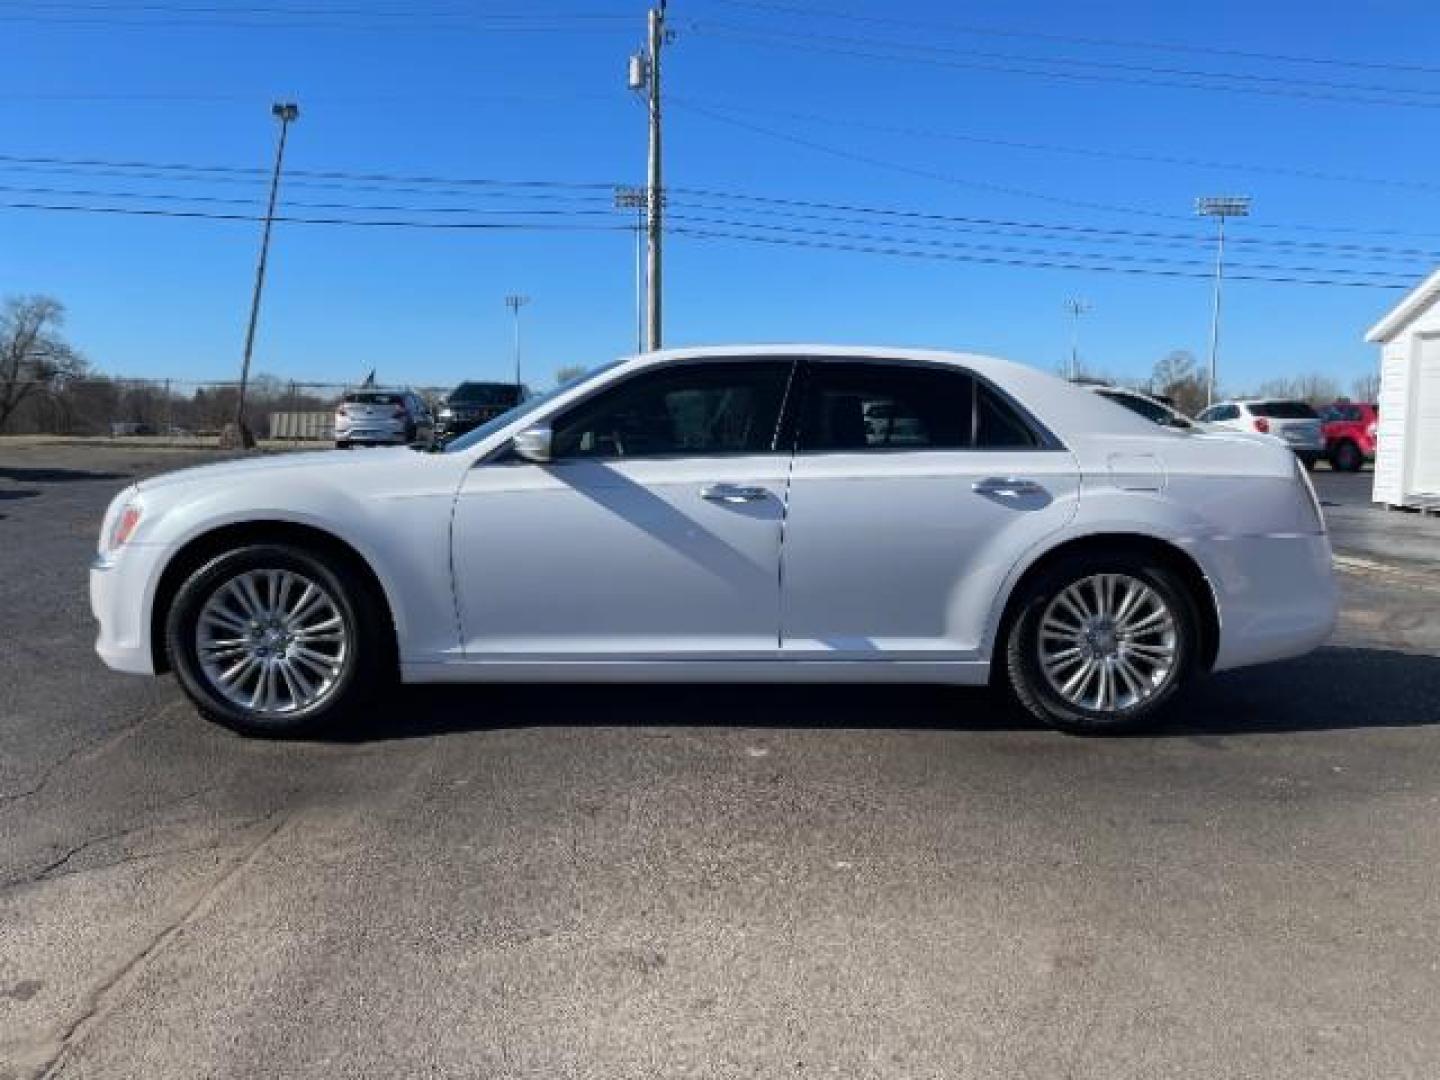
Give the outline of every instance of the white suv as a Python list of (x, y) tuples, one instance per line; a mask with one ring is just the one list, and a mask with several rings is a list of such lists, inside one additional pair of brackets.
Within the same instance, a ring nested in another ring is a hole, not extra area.
[(1304, 401), (1282, 399), (1257, 399), (1219, 402), (1200, 414), (1198, 421), (1214, 428), (1267, 434), (1282, 440), (1308, 468), (1312, 468), (1324, 452), (1323, 425), (1315, 411)]

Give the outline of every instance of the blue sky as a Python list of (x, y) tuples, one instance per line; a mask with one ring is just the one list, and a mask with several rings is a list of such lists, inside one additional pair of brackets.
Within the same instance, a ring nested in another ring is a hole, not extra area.
[[(792, 246), (794, 240), (888, 249), (919, 239), (946, 256), (1157, 268), (1203, 273), (1211, 254), (1191, 208), (1198, 193), (1253, 194), (1255, 218), (1234, 228), (1233, 261), (1282, 268), (1267, 275), (1419, 280), (1440, 254), (1440, 14), (1431, 3), (1211, 3), (1204, 8), (1156, 3), (965, 5), (918, 0), (903, 7), (875, 0), (672, 0), (665, 163), (677, 227), (791, 241), (782, 245), (672, 234), (667, 241), (667, 344), (752, 340), (885, 342), (987, 351), (1053, 368), (1068, 351), (1067, 296), (1089, 300), (1080, 340), (1087, 364), (1119, 377), (1141, 377), (1171, 348), (1206, 353), (1211, 289), (1206, 279), (1025, 267)], [(620, 0), (468, 5), (390, 0), (0, 0), (7, 59), (0, 96), (0, 201), (255, 214), (264, 180), (246, 175), (16, 162), (25, 158), (264, 168), (274, 151), (270, 101), (292, 97), (302, 105), (286, 162), (297, 173), (344, 172), (345, 180), (305, 177), (283, 187), (293, 216), (476, 222), (478, 206), (545, 228), (508, 231), (277, 225), (255, 369), (305, 381), (353, 380), (376, 366), (383, 381), (440, 384), (509, 371), (511, 330), (504, 294), (524, 292), (527, 380), (541, 386), (564, 364), (592, 365), (634, 348), (634, 237), (608, 207), (608, 187), (514, 188), (354, 180), (353, 175), (601, 185), (642, 181), (645, 114), (624, 87), (624, 61), (643, 36), (645, 4)], [(0, 294), (50, 292), (69, 305), (71, 337), (103, 371), (129, 375), (222, 380), (236, 375), (258, 239), (255, 223), (0, 209)], [(1403, 294), (1385, 289), (1236, 282), (1227, 290), (1220, 377), (1232, 390), (1297, 371), (1323, 371), (1347, 383), (1376, 362), (1363, 331)], [(736, 200), (734, 194), (945, 216), (944, 231), (916, 231), (916, 219), (809, 208)], [(1215, 90), (1213, 73), (1240, 74), (1266, 94)], [(1278, 61), (1272, 54), (1340, 59), (1368, 67)], [(402, 210), (295, 209), (299, 202)], [(1174, 50), (1111, 44), (1115, 40), (1186, 46)], [(523, 216), (523, 208), (588, 212)]]

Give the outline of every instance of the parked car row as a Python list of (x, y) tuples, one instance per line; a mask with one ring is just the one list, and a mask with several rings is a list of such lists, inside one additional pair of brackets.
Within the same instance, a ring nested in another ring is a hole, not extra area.
[(1246, 432), (1272, 436), (1286, 444), (1309, 469), (1324, 457), (1336, 471), (1355, 471), (1375, 459), (1379, 407), (1370, 403), (1336, 402), (1317, 411), (1305, 401), (1273, 398), (1224, 400), (1209, 407), (1192, 421), (1162, 397), (1133, 389), (1101, 383), (1085, 383), (1086, 388), (1162, 426), (1186, 430)]
[(522, 399), (521, 388), (512, 383), (466, 382), (460, 384), (449, 394), (436, 413), (415, 391), (365, 388), (347, 392), (335, 409), (335, 441), (338, 449), (357, 445), (415, 445), (426, 447), (440, 445), (515, 407)]

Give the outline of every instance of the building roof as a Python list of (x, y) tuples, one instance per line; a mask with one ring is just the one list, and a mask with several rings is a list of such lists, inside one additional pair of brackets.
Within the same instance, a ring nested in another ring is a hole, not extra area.
[(1431, 306), (1440, 296), (1440, 270), (1439, 268), (1408, 294), (1366, 334), (1366, 341), (1374, 343), (1385, 343), (1391, 340), (1412, 321)]

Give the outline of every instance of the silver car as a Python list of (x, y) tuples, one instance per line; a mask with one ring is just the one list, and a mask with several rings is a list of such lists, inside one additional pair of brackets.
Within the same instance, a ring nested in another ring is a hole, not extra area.
[(1214, 428), (1267, 434), (1282, 440), (1308, 468), (1312, 468), (1324, 452), (1323, 424), (1312, 407), (1303, 401), (1286, 399), (1254, 399), (1219, 402), (1202, 412), (1197, 420)]
[(337, 448), (346, 448), (354, 444), (428, 444), (434, 436), (434, 422), (428, 406), (412, 391), (386, 391), (365, 389), (346, 393), (337, 408), (335, 418), (335, 439)]

